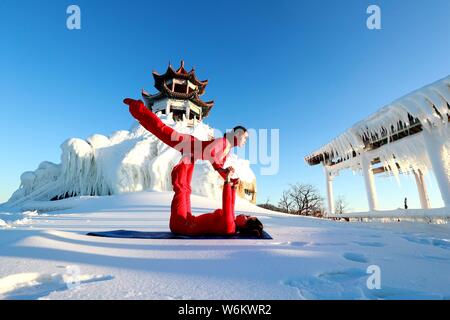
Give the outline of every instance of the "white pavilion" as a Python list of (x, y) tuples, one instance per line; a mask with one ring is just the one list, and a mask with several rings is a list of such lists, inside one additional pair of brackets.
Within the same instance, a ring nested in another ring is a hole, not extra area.
[(333, 193), (333, 179), (339, 175), (339, 171), (347, 169), (362, 173), (366, 189), (369, 212), (377, 212), (379, 208), (375, 180), (375, 175), (380, 174), (395, 175), (402, 174), (414, 174), (422, 209), (430, 209), (430, 203), (424, 176), (433, 171), (446, 211), (450, 211), (450, 76), (447, 77), (413, 92), (389, 104), (367, 118), (357, 123), (322, 147), (305, 157), (305, 161), (310, 165), (322, 164), (326, 178), (328, 211), (329, 216), (335, 213)]

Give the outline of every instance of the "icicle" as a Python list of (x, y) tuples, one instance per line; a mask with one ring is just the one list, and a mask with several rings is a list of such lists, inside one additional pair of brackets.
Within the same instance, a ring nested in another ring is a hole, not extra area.
[[(420, 121), (423, 130), (430, 133), (443, 144), (448, 145), (450, 151), (450, 129), (448, 125), (448, 119), (450, 100), (450, 76), (409, 94), (384, 107), (364, 120), (358, 122), (349, 129), (316, 151), (310, 156), (315, 156), (327, 154), (332, 155), (332, 160), (351, 159), (354, 150), (357, 154), (366, 152), (363, 139), (373, 142), (374, 138), (380, 139), (397, 132), (399, 123), (409, 126), (411, 116)], [(392, 175), (399, 181), (398, 177), (399, 173), (398, 165), (402, 173), (410, 174), (415, 170), (420, 170), (425, 174), (431, 167), (426, 145), (428, 142), (424, 140), (423, 134), (417, 134), (392, 142), (388, 139), (387, 143), (373, 151), (373, 157), (378, 156), (387, 175)], [(355, 171), (361, 170), (354, 162), (348, 160), (338, 169), (349, 168)], [(448, 151), (446, 155), (442, 155), (444, 161), (450, 162)]]

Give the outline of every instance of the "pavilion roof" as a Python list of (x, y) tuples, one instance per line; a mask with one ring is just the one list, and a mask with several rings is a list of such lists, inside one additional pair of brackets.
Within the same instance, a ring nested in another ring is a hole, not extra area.
[(166, 98), (171, 98), (175, 99), (188, 100), (198, 106), (202, 108), (203, 117), (206, 117), (214, 105), (214, 100), (208, 101), (202, 101), (197, 92), (195, 91), (188, 93), (184, 93), (174, 92), (169, 89), (165, 83), (162, 86), (162, 91), (154, 95), (150, 94), (144, 90), (142, 90), (142, 95), (147, 105), (151, 107), (156, 101)]
[(204, 93), (205, 88), (208, 84), (208, 80), (199, 80), (196, 75), (193, 67), (188, 73), (184, 67), (184, 62), (182, 59), (180, 66), (177, 70), (173, 69), (172, 65), (169, 63), (167, 70), (164, 74), (160, 74), (154, 70), (152, 73), (155, 83), (155, 87), (158, 91), (162, 91), (163, 82), (164, 84), (168, 80), (173, 79), (188, 80), (195, 85), (198, 86), (198, 94), (201, 95)]
[[(344, 162), (353, 158), (364, 152), (385, 146), (393, 145), (397, 141), (415, 133), (448, 124), (450, 117), (450, 75), (436, 82), (412, 92), (385, 106), (365, 119), (360, 121), (320, 148), (305, 157), (305, 161), (310, 165), (315, 165), (324, 161), (333, 164)], [(414, 153), (418, 146), (410, 145), (410, 152)], [(399, 158), (399, 154), (390, 154), (394, 158)]]
[[(165, 73), (164, 74), (160, 74), (155, 71), (152, 72), (155, 82), (154, 86), (159, 92), (155, 94), (151, 94), (144, 90), (142, 90), (142, 95), (146, 103), (150, 108), (157, 101), (166, 98), (171, 98), (175, 99), (188, 100), (202, 108), (203, 117), (207, 116), (214, 104), (214, 100), (208, 101), (204, 101), (199, 97), (204, 94), (205, 89), (208, 83), (208, 80), (199, 80), (196, 75), (193, 67), (189, 72), (184, 67), (184, 61), (182, 60), (179, 68), (175, 70), (170, 63)], [(193, 84), (197, 86), (197, 89), (187, 93), (182, 93), (173, 91), (168, 87), (166, 82), (172, 79), (188, 80)]]

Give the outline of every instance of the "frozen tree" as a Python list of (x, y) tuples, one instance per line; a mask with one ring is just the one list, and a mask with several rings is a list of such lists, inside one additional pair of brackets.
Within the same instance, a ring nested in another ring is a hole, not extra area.
[(335, 212), (338, 214), (342, 214), (348, 211), (348, 204), (344, 197), (342, 196), (340, 196), (336, 199), (335, 204)]
[(278, 206), (282, 211), (286, 213), (290, 213), (291, 211), (292, 205), (292, 201), (289, 190), (284, 190), (286, 191), (283, 191), (282, 195), (279, 201)]
[(315, 216), (321, 216), (323, 211), (322, 206), (322, 202), (323, 200), (318, 191), (313, 185), (297, 183), (298, 184), (291, 185), (290, 189), (287, 192), (288, 198), (291, 203), (291, 208), (288, 213), (300, 215)]

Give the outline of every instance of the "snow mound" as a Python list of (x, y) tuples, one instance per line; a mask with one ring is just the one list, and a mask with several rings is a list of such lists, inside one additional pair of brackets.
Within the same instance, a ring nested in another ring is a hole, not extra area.
[[(172, 191), (170, 171), (181, 158), (180, 153), (166, 145), (139, 124), (132, 126), (130, 131), (121, 130), (115, 132), (108, 137), (100, 134), (94, 134), (86, 139), (72, 138), (65, 141), (60, 146), (62, 151), (60, 164), (45, 161), (40, 164), (37, 170), (23, 173), (20, 178), (21, 182), (19, 189), (15, 191), (3, 207), (20, 209), (26, 204), (35, 201), (57, 200), (77, 196), (101, 196), (146, 190), (161, 191)], [(192, 193), (213, 198), (220, 197), (222, 180), (208, 161), (198, 161), (195, 166), (192, 184)], [(172, 114), (166, 115), (158, 114), (162, 121), (176, 130), (183, 133), (189, 133), (202, 140), (210, 140), (214, 135), (214, 129), (202, 122), (197, 121), (191, 126), (186, 120), (174, 122)], [(235, 154), (231, 154), (225, 166), (233, 165), (242, 181), (251, 183), (255, 181), (255, 176), (247, 160), (239, 159)]]

